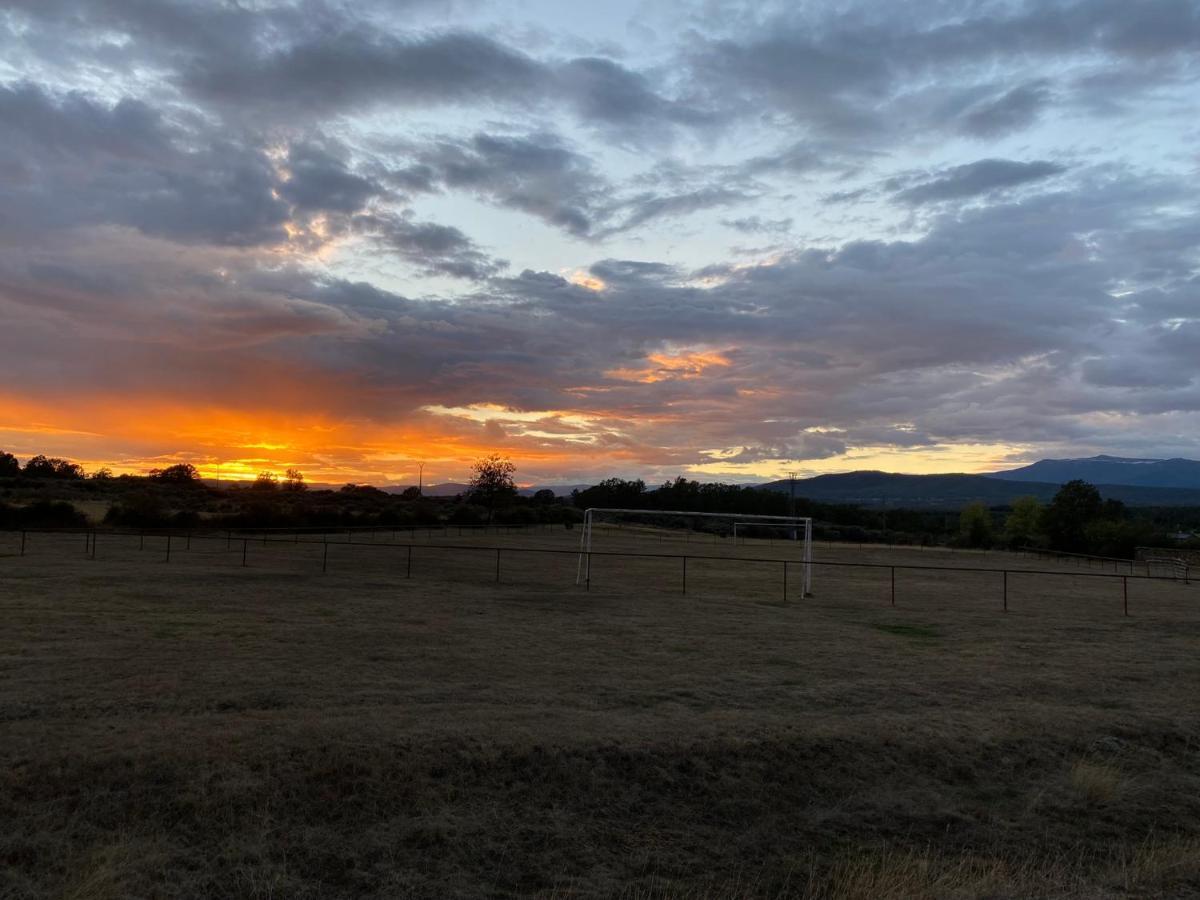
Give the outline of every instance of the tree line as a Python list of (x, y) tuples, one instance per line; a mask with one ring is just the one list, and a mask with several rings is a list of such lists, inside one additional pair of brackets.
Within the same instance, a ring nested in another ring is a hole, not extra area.
[[(249, 527), (366, 525), (395, 526), (572, 523), (589, 507), (811, 517), (817, 538), (865, 543), (902, 543), (1012, 549), (1030, 547), (1130, 558), (1137, 546), (1172, 546), (1163, 518), (1182, 515), (1180, 510), (1131, 512), (1119, 501), (1103, 499), (1095, 487), (1082, 481), (1069, 482), (1045, 506), (1033, 497), (1018, 498), (1010, 506), (989, 508), (982, 503), (969, 504), (957, 514), (934, 510), (880, 509), (815, 501), (753, 486), (694, 481), (680, 476), (651, 489), (640, 479), (609, 478), (562, 499), (545, 489), (528, 498), (520, 495), (514, 482), (516, 467), (508, 457), (494, 453), (474, 461), (470, 482), (463, 494), (453, 498), (428, 498), (414, 485), (396, 495), (368, 485), (348, 484), (337, 490), (309, 491), (303, 472), (289, 467), (282, 477), (265, 470), (248, 484), (209, 489), (192, 463), (179, 463), (152, 470), (143, 476), (114, 476), (104, 467), (88, 475), (78, 463), (38, 454), (22, 464), (13, 454), (0, 451), (0, 477), (23, 483), (68, 482), (116, 482), (130, 490), (109, 508), (107, 523), (134, 526), (193, 526), (199, 522)], [(53, 506), (8, 507), (0, 516), (0, 527), (12, 527), (19, 522), (75, 524), (71, 504)], [(721, 530), (729, 523), (690, 521), (670, 523), (679, 527)]]

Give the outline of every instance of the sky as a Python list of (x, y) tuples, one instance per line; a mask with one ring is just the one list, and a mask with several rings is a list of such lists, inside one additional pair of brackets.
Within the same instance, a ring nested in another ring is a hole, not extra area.
[(523, 483), (584, 483), (611, 476), (741, 481), (864, 469), (912, 472), (997, 470), (1050, 455), (1200, 456), (1200, 2), (1180, 0), (758, 2), (398, 0), (196, 3), (179, 0), (0, 0), (0, 447), (23, 457), (41, 452), (129, 473), (189, 461), (207, 476), (231, 480), (295, 466), (313, 482), (397, 484), (464, 480), (472, 460), (493, 450), (513, 457)]

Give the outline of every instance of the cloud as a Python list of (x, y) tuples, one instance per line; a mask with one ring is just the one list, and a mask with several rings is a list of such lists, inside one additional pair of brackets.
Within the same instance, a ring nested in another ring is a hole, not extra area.
[(1044, 82), (1017, 86), (997, 96), (979, 103), (967, 111), (962, 120), (962, 130), (969, 135), (984, 138), (992, 138), (1012, 132), (1021, 131), (1033, 124), (1050, 101), (1050, 91)]
[(599, 205), (606, 202), (608, 187), (587, 158), (573, 151), (556, 135), (544, 133), (515, 136), (478, 133), (465, 141), (443, 140), (417, 150), (415, 166), (402, 171), (423, 173), (426, 190), (442, 188), (470, 191), (499, 205), (531, 214), (573, 235), (587, 236), (592, 230), (600, 213)]
[[(918, 205), (970, 198), (1041, 181), (1067, 171), (1065, 166), (1047, 161), (1022, 162), (1002, 159), (984, 159), (976, 162), (950, 168), (912, 186), (897, 190), (892, 195), (896, 201), (910, 205)], [(894, 179), (891, 185), (902, 183), (902, 179)]]
[(765, 219), (759, 216), (755, 215), (736, 219), (722, 219), (720, 224), (746, 234), (780, 234), (789, 231), (793, 222), (792, 217), (775, 220)]
[(327, 149), (311, 143), (297, 143), (290, 147), (287, 162), (288, 174), (286, 179), (278, 188), (280, 195), (301, 211), (312, 212), (325, 210), (343, 213), (351, 213), (362, 209), (370, 199), (383, 193), (380, 187), (369, 179), (350, 171), (344, 159)]
[[(0, 14), (2, 77), (0, 96), (0, 375), (46, 405), (85, 384), (97, 405), (155, 400), (200, 408), (217, 394), (242, 407), (239, 424), (281, 409), (329, 422), (343, 416), (376, 422), (370, 434), (400, 440), (387, 424), (401, 420), (466, 448), (493, 440), (567, 466), (566, 441), (601, 468), (629, 473), (712, 464), (754, 466), (791, 456), (825, 457), (864, 447), (1083, 445), (1187, 447), (1200, 431), (1196, 256), (1200, 227), (1181, 122), (1195, 90), (1196, 4), (1173, 0), (950, 3), (903, 7), (869, 2), (683, 7), (676, 44), (621, 48), (605, 35), (572, 41), (568, 12), (535, 32), (493, 22), (487, 9), (276, 1), (251, 4), (18, 1)], [(438, 279), (436, 296), (387, 289), (411, 273)], [(777, 236), (739, 257), (726, 231)], [(1095, 136), (1131, 135), (1114, 149)], [(526, 230), (531, 218), (558, 231)]]
[(0, 116), (7, 124), (0, 136), (0, 157), (9, 176), (0, 181), (0, 230), (27, 235), (56, 228), (105, 223), (128, 225), (146, 233), (182, 240), (246, 246), (282, 240), (288, 205), (274, 195), (275, 174), (269, 160), (257, 149), (221, 139), (197, 143), (142, 102), (125, 98), (110, 106), (76, 93), (57, 96), (31, 85), (0, 87)]
[(407, 217), (381, 214), (365, 214), (356, 217), (353, 224), (356, 231), (373, 238), (381, 247), (418, 267), (423, 273), (479, 281), (497, 274), (507, 267), (507, 261), (494, 258), (478, 249), (475, 243), (456, 227), (427, 222), (416, 222)]

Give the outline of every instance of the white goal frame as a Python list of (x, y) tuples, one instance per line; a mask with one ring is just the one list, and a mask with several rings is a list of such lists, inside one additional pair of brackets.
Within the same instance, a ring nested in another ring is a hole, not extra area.
[(792, 526), (797, 533), (803, 533), (795, 539), (803, 542), (802, 562), (803, 566), (803, 596), (811, 595), (812, 565), (813, 521), (811, 517), (803, 517), (700, 512), (673, 510), (607, 508), (587, 508), (585, 512), (578, 560), (576, 586), (590, 581), (590, 556), (592, 547), (593, 513), (627, 514), (709, 518), (733, 520), (735, 537), (737, 525), (771, 525)]
[[(1190, 581), (1190, 566), (1184, 559), (1175, 557), (1145, 557), (1144, 562), (1146, 567), (1147, 577), (1158, 578), (1170, 578), (1187, 583)], [(1166, 568), (1170, 570), (1171, 575), (1156, 575), (1152, 573), (1152, 567)]]

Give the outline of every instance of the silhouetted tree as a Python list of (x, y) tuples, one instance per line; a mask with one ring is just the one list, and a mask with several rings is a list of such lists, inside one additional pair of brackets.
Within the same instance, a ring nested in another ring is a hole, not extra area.
[(400, 495), (400, 499), (407, 501), (414, 501), (420, 499), (422, 495), (420, 489), (416, 486), (409, 486), (402, 491)]
[(101, 467), (101, 468), (91, 472), (90, 479), (97, 481), (109, 481), (113, 480), (113, 474), (110, 468), (106, 467)]
[(301, 492), (307, 489), (305, 482), (304, 475), (297, 468), (290, 468), (286, 470), (286, 477), (282, 488), (287, 491), (297, 492)]
[(1086, 530), (1089, 523), (1101, 517), (1103, 505), (1100, 493), (1094, 486), (1082, 480), (1074, 480), (1064, 484), (1044, 511), (1042, 517), (1042, 528), (1054, 549), (1070, 552), (1084, 552), (1087, 548)]
[(268, 471), (261, 471), (253, 483), (253, 488), (257, 490), (275, 491), (278, 487), (278, 478), (275, 473)]
[(498, 503), (512, 498), (517, 493), (514, 481), (515, 466), (510, 459), (494, 453), (475, 461), (472, 466), (473, 474), (469, 484), (468, 494), (472, 502), (485, 506), (488, 511), (487, 520), (490, 524), (495, 508)]
[(161, 469), (153, 469), (149, 474), (150, 480), (162, 483), (181, 485), (198, 484), (201, 476), (195, 466), (189, 463), (180, 463)]
[(21, 471), (21, 467), (17, 458), (11, 453), (0, 451), (0, 477), (16, 477), (20, 475)]
[(641, 479), (633, 480), (625, 480), (618, 478), (609, 478), (581, 491), (577, 490), (573, 491), (572, 498), (575, 505), (581, 508), (641, 508), (647, 505), (646, 488), (645, 483)]
[(58, 458), (48, 458), (40, 453), (26, 462), (23, 471), (23, 476), (32, 478), (82, 479), (85, 475), (83, 468), (77, 464)]
[(532, 498), (535, 504), (546, 505), (556, 502), (557, 498), (553, 490), (543, 488), (535, 492)]

